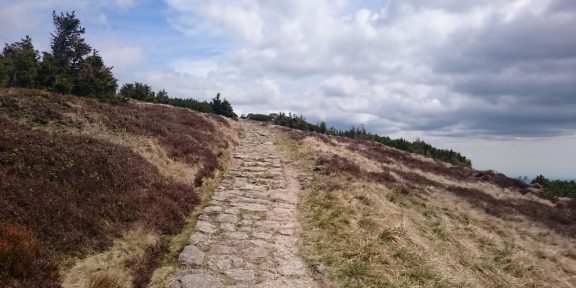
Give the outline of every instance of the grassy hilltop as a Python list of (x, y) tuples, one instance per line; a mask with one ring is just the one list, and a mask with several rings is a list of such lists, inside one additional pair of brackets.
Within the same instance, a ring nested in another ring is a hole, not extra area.
[(125, 262), (135, 262), (126, 267), (126, 275), (136, 274), (140, 277), (150, 277), (143, 271), (129, 271), (147, 268), (145, 251), (154, 252), (166, 236), (179, 233), (193, 209), (201, 201), (203, 184), (218, 175), (218, 171), (226, 165), (231, 150), (238, 141), (238, 133), (234, 122), (217, 115), (197, 113), (185, 109), (133, 101), (115, 106), (101, 103), (91, 99), (27, 89), (0, 89), (0, 236), (0, 279), (9, 286), (59, 286), (59, 270), (70, 268), (76, 259), (107, 250), (114, 244), (112, 240), (137, 232), (152, 239), (140, 245), (143, 250), (126, 256)]

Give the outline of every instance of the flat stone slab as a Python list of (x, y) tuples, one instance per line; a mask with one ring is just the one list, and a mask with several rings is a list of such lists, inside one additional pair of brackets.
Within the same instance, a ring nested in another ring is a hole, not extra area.
[(216, 221), (222, 223), (227, 223), (234, 224), (238, 221), (238, 217), (236, 215), (230, 214), (221, 214), (216, 217)]
[(216, 230), (214, 226), (210, 223), (206, 221), (198, 221), (196, 225), (196, 230), (199, 231), (209, 234), (211, 234), (215, 232)]
[(280, 279), (276, 280), (271, 280), (263, 282), (255, 286), (255, 287), (260, 288), (276, 288), (280, 287), (293, 288), (309, 288), (316, 287), (315, 283), (311, 280), (307, 279), (306, 280), (300, 279)]
[(247, 281), (252, 281), (256, 278), (255, 277), (254, 271), (250, 270), (238, 269), (233, 269), (226, 271), (225, 274), (235, 280), (240, 281), (249, 282)]
[(265, 205), (254, 203), (232, 203), (233, 206), (237, 208), (246, 210), (254, 212), (264, 212), (270, 210), (268, 209), (270, 208)]
[(185, 247), (183, 251), (180, 253), (179, 258), (180, 262), (182, 262), (189, 265), (198, 266), (202, 265), (204, 259), (205, 253), (203, 252), (198, 248), (194, 246), (190, 245), (190, 246)]
[(201, 247), (209, 243), (210, 242), (210, 238), (208, 235), (201, 233), (200, 233), (197, 232), (192, 234), (189, 240), (190, 242), (190, 244), (195, 245), (199, 247)]
[(179, 279), (173, 281), (166, 287), (171, 288), (219, 288), (224, 287), (220, 281), (216, 278), (208, 274), (193, 274), (191, 275), (187, 275)]
[(204, 209), (204, 213), (210, 214), (214, 214), (218, 213), (222, 211), (222, 208), (219, 206), (209, 206)]

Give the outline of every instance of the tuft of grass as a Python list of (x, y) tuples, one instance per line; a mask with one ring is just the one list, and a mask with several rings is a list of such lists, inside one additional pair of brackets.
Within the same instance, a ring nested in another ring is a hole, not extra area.
[(391, 242), (392, 243), (397, 243), (401, 237), (405, 235), (406, 231), (399, 226), (393, 226), (391, 227), (387, 227), (382, 230), (378, 235), (378, 240), (385, 243)]
[(30, 273), (34, 273), (37, 264), (38, 242), (30, 232), (18, 227), (0, 222), (0, 278), (7, 277), (21, 278), (25, 277)]
[(445, 229), (440, 221), (435, 221), (431, 223), (431, 228), (433, 233), (441, 240), (445, 241), (449, 239), (448, 233)]
[(363, 261), (359, 260), (354, 260), (347, 262), (344, 266), (341, 271), (342, 275), (346, 277), (348, 281), (353, 280), (357, 281), (367, 275), (369, 269), (367, 263)]
[(122, 285), (118, 283), (118, 279), (114, 278), (107, 274), (95, 274), (89, 276), (88, 284), (85, 286), (88, 288), (120, 288), (124, 287)]
[(435, 280), (439, 278), (440, 278), (437, 273), (435, 273), (428, 269), (424, 268), (420, 266), (416, 266), (416, 267), (410, 269), (404, 273), (404, 276), (415, 282), (419, 284), (424, 284), (428, 282), (430, 280)]

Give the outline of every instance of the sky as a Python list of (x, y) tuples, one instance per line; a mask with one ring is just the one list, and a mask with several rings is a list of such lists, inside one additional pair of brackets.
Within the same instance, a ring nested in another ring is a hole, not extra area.
[(48, 51), (52, 29), (51, 11), (75, 11), (86, 30), (86, 41), (100, 52), (121, 83), (138, 81), (150, 84), (155, 90), (166, 89), (171, 96), (207, 100), (220, 93), (232, 103), (238, 114), (251, 113), (291, 112), (304, 115), (309, 121), (324, 121), (338, 129), (361, 125), (370, 131), (395, 138), (422, 139), (436, 146), (458, 151), (471, 159), (475, 169), (493, 169), (514, 177), (543, 175), (553, 178), (576, 179), (576, 0), (566, 0), (272, 0), (0, 0), (0, 42), (10, 43), (30, 34), (37, 50)]

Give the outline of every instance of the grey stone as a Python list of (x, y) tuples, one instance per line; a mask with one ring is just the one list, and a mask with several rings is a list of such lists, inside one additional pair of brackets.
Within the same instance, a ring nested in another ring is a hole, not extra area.
[(269, 280), (261, 283), (254, 287), (261, 288), (275, 288), (279, 287), (290, 288), (311, 288), (316, 287), (315, 283), (311, 280), (307, 279), (279, 279), (275, 280)]
[(218, 279), (208, 274), (195, 274), (191, 275), (187, 275), (179, 279), (172, 281), (168, 286), (168, 288), (219, 288), (224, 287)]
[(280, 229), (279, 232), (280, 234), (285, 235), (293, 235), (294, 233), (295, 232), (291, 229)]
[(222, 223), (229, 223), (234, 224), (238, 221), (238, 217), (236, 215), (228, 214), (221, 214), (216, 217), (216, 221)]
[(238, 268), (242, 266), (244, 262), (241, 258), (236, 256), (230, 255), (212, 255), (207, 261), (208, 267), (213, 270), (223, 272), (233, 268)]
[(261, 247), (254, 247), (248, 248), (244, 250), (244, 255), (248, 256), (246, 257), (252, 260), (269, 257), (268, 256), (269, 254), (269, 250), (265, 248), (260, 246)]
[(203, 214), (199, 216), (198, 219), (199, 220), (209, 222), (213, 220), (208, 215), (208, 214)]
[(220, 226), (221, 229), (228, 232), (232, 232), (236, 231), (236, 228), (234, 224), (228, 223), (222, 223)]
[(179, 256), (179, 260), (184, 263), (190, 265), (198, 266), (202, 265), (205, 254), (205, 253), (195, 246), (189, 245), (190, 246), (186, 246)]
[(254, 231), (253, 236), (256, 238), (268, 240), (270, 240), (272, 239), (272, 235), (270, 233), (260, 232), (255, 232)]
[(206, 221), (198, 221), (196, 225), (196, 230), (209, 234), (213, 234), (215, 232), (215, 228), (213, 225)]
[(216, 254), (229, 254), (234, 252), (236, 250), (233, 248), (228, 246), (222, 245), (214, 245), (210, 251), (210, 252)]
[(229, 207), (224, 210), (224, 213), (229, 214), (235, 215), (239, 214), (240, 209), (239, 208)]
[(250, 203), (240, 202), (238, 203), (232, 203), (233, 206), (237, 208), (255, 212), (264, 212), (269, 210), (269, 208), (265, 205), (254, 203)]
[(232, 269), (227, 271), (224, 273), (233, 279), (238, 281), (242, 281), (246, 282), (248, 281), (252, 281), (256, 278), (255, 277), (254, 271), (250, 270), (238, 269)]
[(304, 266), (300, 260), (298, 258), (294, 257), (294, 258), (288, 260), (282, 263), (278, 268), (278, 272), (283, 275), (286, 276), (300, 276), (305, 275), (305, 270)]
[(222, 206), (222, 202), (216, 200), (212, 200), (208, 202), (207, 205), (210, 206)]
[(204, 209), (204, 213), (211, 214), (213, 214), (218, 213), (222, 211), (222, 208), (219, 206), (209, 206)]
[(250, 238), (249, 237), (249, 235), (247, 233), (243, 232), (233, 232), (229, 233), (226, 233), (226, 237), (227, 236), (232, 239), (238, 239), (242, 240)]
[(190, 240), (190, 244), (197, 245), (195, 246), (202, 247), (206, 245), (210, 242), (210, 238), (208, 235), (201, 233), (195, 232), (197, 233), (192, 234), (189, 240)]
[(274, 229), (278, 228), (283, 224), (277, 221), (265, 220), (264, 221), (260, 221), (255, 224), (256, 225), (263, 228), (268, 229)]

